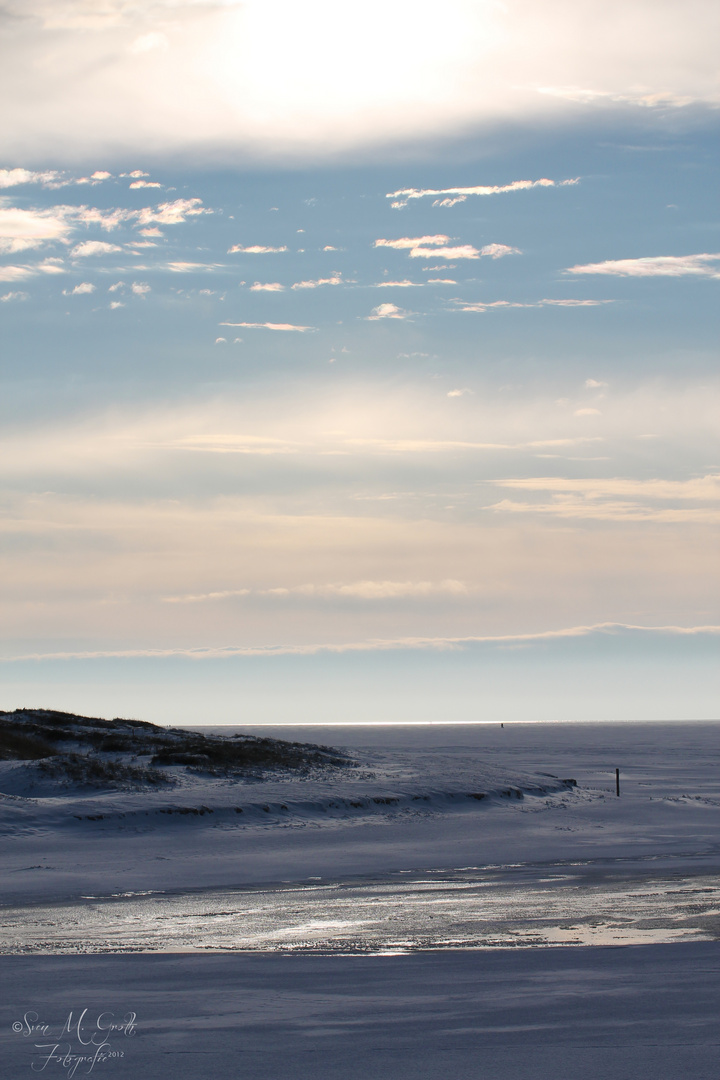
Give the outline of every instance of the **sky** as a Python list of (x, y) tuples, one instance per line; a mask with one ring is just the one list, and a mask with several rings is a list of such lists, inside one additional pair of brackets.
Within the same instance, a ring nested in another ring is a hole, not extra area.
[(0, 13), (0, 83), (6, 104), (0, 126), (0, 312), (3, 392), (0, 398), (0, 551), (2, 708), (47, 707), (181, 723), (234, 723), (708, 719), (718, 717), (718, 524), (720, 520), (718, 309), (720, 278), (717, 43), (720, 9), (708, 0), (507, 0), (331, 2), (327, 0), (6, 0)]

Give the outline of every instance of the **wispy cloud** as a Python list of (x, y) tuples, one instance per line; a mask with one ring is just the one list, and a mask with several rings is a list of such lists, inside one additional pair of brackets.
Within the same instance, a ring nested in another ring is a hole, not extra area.
[[(590, 479), (572, 479), (553, 477), (499, 480), (493, 482), (498, 486), (531, 492), (551, 492), (554, 501), (542, 503), (503, 500), (486, 508), (500, 512), (515, 514), (537, 514), (568, 519), (620, 521), (650, 521), (658, 523), (684, 523), (715, 524), (720, 522), (720, 508), (716, 505), (720, 500), (720, 475), (709, 475), (684, 481), (651, 480), (647, 481), (624, 478)], [(704, 505), (667, 507), (663, 502), (710, 504)]]
[(551, 503), (524, 503), (502, 500), (485, 508), (493, 511), (515, 514), (542, 514), (567, 519), (606, 521), (627, 521), (687, 524), (720, 524), (720, 509), (697, 507), (660, 508), (627, 501), (608, 501), (597, 503), (572, 497), (558, 498)]
[(284, 291), (284, 287), (281, 283), (275, 282), (264, 283), (256, 281), (250, 287), (250, 291), (260, 291), (277, 292)]
[(20, 168), (0, 169), (0, 189), (31, 184), (38, 184), (45, 188), (57, 189), (74, 185), (87, 185), (94, 186), (106, 180), (111, 178), (112, 174), (103, 170), (97, 170), (89, 176), (76, 177), (68, 176), (66, 173), (54, 170), (36, 171)]
[(377, 288), (387, 288), (392, 287), (396, 288), (421, 287), (425, 286), (426, 282), (415, 282), (408, 280), (399, 280), (397, 281), (388, 281), (375, 283), (370, 287)]
[[(297, 454), (300, 448), (298, 444), (289, 440), (266, 436), (212, 434), (214, 435), (187, 437), (155, 443), (150, 441), (145, 445), (190, 452), (220, 454), (273, 455)], [(227, 339), (218, 337), (215, 343), (226, 343)]]
[(420, 237), (404, 237), (391, 240), (382, 238), (375, 240), (374, 247), (386, 247), (403, 250), (404, 249), (411, 249), (421, 246), (440, 246), (448, 244), (450, 240), (450, 236), (439, 234), (441, 235), (427, 235)]
[(43, 262), (30, 265), (10, 265), (0, 266), (0, 281), (21, 281), (28, 278), (44, 274), (52, 275), (65, 273), (64, 269), (56, 260), (44, 260)]
[(452, 579), (446, 579), (441, 581), (362, 580), (348, 583), (309, 584), (261, 589), (241, 588), (197, 594), (162, 597), (164, 603), (193, 603), (222, 600), (250, 596), (279, 600), (297, 598), (331, 599), (336, 598), (363, 601), (373, 601), (444, 596), (466, 596), (470, 591), (466, 583)]
[(634, 259), (608, 260), (598, 263), (576, 265), (565, 270), (565, 274), (596, 274), (629, 277), (638, 277), (661, 276), (665, 277), (698, 276), (720, 278), (720, 253), (704, 253), (692, 255), (643, 257)]
[(373, 438), (347, 438), (342, 442), (345, 446), (356, 447), (369, 452), (401, 454), (462, 452), (467, 451), (507, 451), (566, 448), (604, 441), (601, 436), (586, 436), (535, 440), (520, 442), (485, 442), (447, 439)]
[(322, 278), (314, 280), (306, 280), (294, 283), (292, 286), (292, 290), (309, 289), (314, 289), (322, 286), (329, 285), (337, 286), (343, 284), (342, 275), (336, 274), (328, 278)]
[(239, 646), (155, 649), (98, 650), (33, 653), (0, 657), (0, 662), (47, 661), (66, 659), (85, 660), (111, 658), (161, 658), (180, 657), (197, 660), (252, 656), (311, 655), (322, 653), (371, 652), (409, 650), (455, 650), (474, 645), (540, 644), (555, 640), (572, 639), (600, 636), (640, 635), (678, 637), (720, 636), (720, 626), (716, 625), (641, 625), (614, 621), (527, 633), (495, 635), (377, 638), (351, 642), (334, 643), (287, 644), (263, 646)]
[(386, 197), (397, 200), (391, 204), (395, 208), (405, 208), (410, 200), (432, 197), (437, 198), (433, 205), (447, 207), (466, 200), (468, 196), (486, 196), (526, 190), (538, 187), (561, 187), (579, 183), (579, 178), (569, 179), (558, 181), (543, 178), (536, 180), (521, 180), (502, 185), (480, 185), (440, 189), (429, 189), (407, 188), (388, 193)]
[(493, 301), (481, 301), (469, 302), (458, 299), (454, 299), (449, 302), (457, 306), (455, 310), (462, 312), (483, 312), (494, 309), (523, 308), (562, 307), (593, 307), (616, 302), (609, 299), (598, 300), (590, 299), (544, 299), (536, 301), (525, 302), (501, 300)]
[(277, 247), (258, 245), (243, 246), (238, 244), (233, 246), (228, 250), (228, 254), (238, 253), (255, 254), (264, 254), (285, 252), (289, 249), (285, 245)]
[(246, 588), (234, 589), (222, 590), (198, 594), (188, 594), (173, 596), (166, 596), (161, 598), (163, 603), (181, 604), (198, 603), (227, 600), (250, 595), (253, 590)]
[(313, 331), (317, 329), (316, 327), (298, 325), (286, 323), (256, 322), (223, 322), (218, 325), (224, 326), (267, 329), (277, 331), (291, 331), (304, 332)]
[(10, 291), (0, 297), (0, 302), (5, 303), (15, 301), (24, 301), (29, 299), (29, 294), (22, 291)]
[(410, 258), (436, 258), (438, 257), (446, 259), (469, 259), (474, 260), (480, 258), (480, 252), (471, 245), (460, 245), (462, 246), (429, 248), (419, 247), (414, 248), (409, 251)]
[(146, 270), (150, 269), (159, 270), (168, 270), (175, 273), (206, 272), (211, 272), (221, 268), (223, 264), (213, 263), (205, 263), (183, 260), (176, 260), (154, 266), (152, 268), (138, 266), (134, 269), (141, 270)]
[(122, 247), (114, 244), (102, 241), (91, 240), (82, 242), (75, 246), (70, 253), (72, 257), (85, 257), (109, 254), (115, 252), (122, 251)]
[(508, 245), (496, 243), (485, 245), (480, 250), (469, 244), (450, 246), (451, 238), (445, 235), (429, 235), (420, 237), (403, 237), (396, 239), (378, 238), (374, 243), (375, 248), (386, 247), (399, 250), (407, 250), (410, 257), (417, 258), (470, 259), (475, 260), (482, 257), (501, 258), (507, 255), (521, 253), (518, 249)]
[(606, 102), (639, 106), (645, 108), (682, 108), (694, 103), (698, 100), (691, 95), (674, 93), (666, 90), (649, 92), (641, 90), (620, 92), (600, 90), (573, 86), (545, 86), (536, 88), (539, 94), (583, 104), (596, 104)]
[(495, 485), (533, 491), (548, 491), (577, 493), (593, 499), (622, 496), (639, 496), (652, 499), (720, 501), (720, 474), (710, 474), (683, 481), (673, 481), (657, 479), (645, 480), (618, 477), (602, 479), (572, 479), (557, 477), (513, 478), (494, 481)]

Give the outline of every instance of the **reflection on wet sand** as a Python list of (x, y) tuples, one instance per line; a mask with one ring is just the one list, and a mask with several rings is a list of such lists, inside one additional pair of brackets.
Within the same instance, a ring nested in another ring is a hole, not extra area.
[(209, 890), (171, 894), (151, 893), (85, 897), (71, 904), (5, 908), (0, 919), (0, 953), (64, 953), (214, 951), (299, 951), (357, 953), (504, 947), (539, 947), (551, 945), (608, 945), (720, 938), (720, 876), (666, 874), (634, 877), (619, 868), (573, 865), (466, 868), (450, 871), (393, 874), (384, 878), (357, 878), (344, 881), (311, 880), (262, 888)]

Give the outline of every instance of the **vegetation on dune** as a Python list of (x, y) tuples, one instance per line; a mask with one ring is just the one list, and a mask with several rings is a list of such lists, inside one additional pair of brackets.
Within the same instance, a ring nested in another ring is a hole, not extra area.
[(125, 786), (166, 785), (174, 782), (172, 777), (157, 769), (128, 764), (114, 760), (105, 760), (93, 754), (76, 754), (72, 753), (55, 755), (37, 762), (37, 767), (44, 775), (78, 784), (100, 787), (121, 785)]
[(44, 709), (17, 709), (12, 712), (0, 713), (0, 759), (30, 762), (43, 774), (72, 782), (100, 786), (147, 786), (173, 782), (173, 774), (163, 771), (170, 768), (219, 776), (259, 776), (271, 771), (309, 772), (321, 768), (346, 766), (354, 763), (345, 755), (329, 747), (248, 735), (223, 736), (175, 728), (163, 728), (145, 721), (117, 718), (109, 720)]

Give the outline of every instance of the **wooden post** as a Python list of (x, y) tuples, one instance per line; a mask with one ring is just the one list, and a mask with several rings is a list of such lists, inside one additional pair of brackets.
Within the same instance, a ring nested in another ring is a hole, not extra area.
[(616, 786), (616, 796), (619, 797), (620, 795), (620, 772), (619, 768), (615, 768)]

